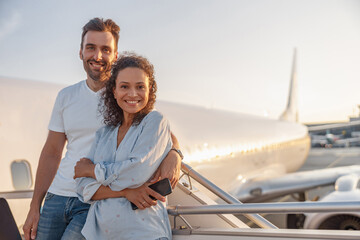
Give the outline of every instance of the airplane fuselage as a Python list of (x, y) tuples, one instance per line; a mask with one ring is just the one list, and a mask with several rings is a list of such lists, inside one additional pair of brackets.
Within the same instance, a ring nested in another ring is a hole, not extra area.
[(240, 113), (236, 113), (166, 102), (159, 101), (157, 107), (170, 121), (172, 130), (179, 140), (185, 156), (184, 161), (225, 190), (232, 191), (242, 183), (249, 180), (272, 178), (295, 171), (302, 166), (308, 154), (310, 147), (310, 139), (305, 126), (296, 123), (269, 119)]

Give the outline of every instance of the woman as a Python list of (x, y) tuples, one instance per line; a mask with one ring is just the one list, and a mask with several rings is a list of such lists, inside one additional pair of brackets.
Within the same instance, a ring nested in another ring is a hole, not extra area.
[[(105, 92), (103, 94), (104, 104), (103, 109), (105, 126), (97, 131), (95, 140), (88, 156), (90, 160), (82, 159), (82, 166), (75, 168), (75, 175), (83, 178), (77, 178), (79, 198), (84, 201), (92, 203), (82, 233), (86, 239), (171, 239), (171, 231), (165, 203), (160, 201), (156, 204), (147, 194), (138, 194), (123, 189), (136, 188), (144, 184), (152, 175), (170, 150), (172, 146), (169, 123), (159, 112), (152, 110), (155, 102), (157, 88), (154, 76), (153, 66), (145, 58), (132, 54), (125, 54), (117, 60), (112, 69), (112, 75), (107, 83)], [(109, 187), (114, 191), (124, 191), (124, 198), (112, 198), (96, 201), (96, 193), (105, 186)], [(129, 200), (143, 210), (132, 210)]]

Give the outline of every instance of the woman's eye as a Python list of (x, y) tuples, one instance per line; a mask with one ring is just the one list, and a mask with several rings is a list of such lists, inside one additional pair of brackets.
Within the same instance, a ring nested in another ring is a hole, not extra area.
[(128, 87), (125, 85), (121, 85), (120, 88), (126, 89)]

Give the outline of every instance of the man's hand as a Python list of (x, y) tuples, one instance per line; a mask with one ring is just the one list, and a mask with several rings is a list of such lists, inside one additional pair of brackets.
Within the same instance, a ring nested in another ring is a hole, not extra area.
[(76, 165), (74, 168), (74, 179), (84, 177), (90, 177), (95, 179), (95, 172), (94, 174), (95, 165), (90, 159), (86, 158), (81, 158), (76, 164)]
[(39, 210), (30, 209), (29, 214), (28, 212), (27, 218), (24, 225), (23, 226), (24, 236), (26, 240), (35, 239), (36, 237), (37, 229), (40, 217), (40, 213)]
[(157, 204), (156, 200), (152, 200), (149, 196), (150, 195), (157, 199), (158, 200), (165, 202), (165, 197), (164, 197), (147, 186), (151, 185), (148, 183), (146, 183), (141, 186), (135, 189), (125, 189), (125, 196), (129, 201), (133, 203), (140, 209), (144, 209), (153, 206)]
[(172, 150), (171, 150), (161, 164), (154, 174), (150, 182), (153, 183), (165, 178), (167, 178), (170, 180), (172, 188), (174, 189), (175, 188), (180, 176), (181, 163), (181, 159), (178, 153)]

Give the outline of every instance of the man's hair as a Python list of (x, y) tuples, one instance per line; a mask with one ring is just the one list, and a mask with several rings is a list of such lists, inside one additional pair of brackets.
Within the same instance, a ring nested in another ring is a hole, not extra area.
[(152, 64), (146, 58), (131, 52), (124, 52), (112, 66), (111, 75), (110, 79), (107, 81), (105, 90), (102, 94), (102, 98), (103, 102), (99, 106), (104, 118), (104, 123), (109, 126), (116, 126), (124, 120), (124, 114), (122, 109), (118, 105), (114, 95), (113, 91), (116, 86), (116, 79), (120, 71), (126, 68), (136, 68), (141, 69), (145, 73), (148, 78), (149, 82), (149, 95), (148, 102), (144, 108), (135, 114), (133, 121), (133, 125), (138, 125), (142, 120), (154, 107), (155, 102), (156, 98), (157, 86), (155, 79), (154, 72), (154, 68)]
[(115, 42), (115, 49), (113, 50), (117, 51), (118, 45), (120, 27), (116, 24), (113, 20), (109, 19), (104, 20), (103, 18), (92, 18), (88, 23), (84, 25), (82, 34), (81, 43), (81, 49), (83, 49), (83, 44), (84, 38), (87, 32), (90, 31), (106, 32), (110, 32), (114, 38)]

